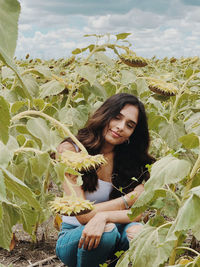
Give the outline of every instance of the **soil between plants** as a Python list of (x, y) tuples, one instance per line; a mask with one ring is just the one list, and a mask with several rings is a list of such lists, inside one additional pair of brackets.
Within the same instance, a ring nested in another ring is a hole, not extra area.
[[(30, 237), (27, 233), (23, 231), (22, 225), (17, 225), (13, 227), (13, 231), (17, 239), (14, 249), (12, 251), (8, 251), (4, 249), (0, 248), (0, 264), (7, 266), (19, 267), (30, 266), (35, 263), (46, 259), (53, 256), (56, 256), (55, 252), (55, 248), (58, 234), (58, 231), (54, 228), (53, 223), (53, 218), (50, 218), (47, 222), (41, 225), (38, 229), (38, 235), (37, 233), (38, 243), (32, 243)], [(64, 266), (60, 260), (56, 257), (54, 258), (50, 258), (49, 260), (39, 264), (36, 266), (49, 266), (53, 267)]]

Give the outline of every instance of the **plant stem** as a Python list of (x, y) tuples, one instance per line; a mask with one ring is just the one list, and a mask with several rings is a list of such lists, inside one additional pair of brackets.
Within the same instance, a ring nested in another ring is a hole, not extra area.
[(179, 101), (182, 94), (185, 90), (185, 88), (189, 81), (193, 79), (196, 75), (197, 74), (194, 74), (190, 76), (188, 80), (187, 79), (181, 88), (176, 96), (176, 99), (172, 108), (170, 117), (169, 122), (170, 123), (174, 122), (173, 121), (174, 115), (175, 115), (177, 106)]
[(200, 253), (199, 253), (193, 249), (188, 247), (180, 246), (181, 247), (176, 247), (177, 251), (179, 249), (183, 249), (188, 250), (198, 255), (199, 257), (200, 255)]
[(176, 251), (179, 241), (179, 236), (178, 238), (175, 242), (174, 247), (172, 251), (172, 255), (171, 253), (169, 260), (169, 265), (174, 265), (175, 263), (176, 255)]
[(85, 148), (79, 141), (71, 132), (68, 128), (68, 127), (65, 126), (57, 120), (44, 113), (40, 111), (29, 110), (20, 113), (16, 115), (12, 118), (12, 122), (13, 122), (27, 116), (34, 115), (40, 116), (46, 119), (52, 123), (55, 127), (60, 128), (63, 130), (65, 134), (69, 136), (73, 141), (80, 149), (82, 151), (86, 153), (87, 153), (87, 150)]

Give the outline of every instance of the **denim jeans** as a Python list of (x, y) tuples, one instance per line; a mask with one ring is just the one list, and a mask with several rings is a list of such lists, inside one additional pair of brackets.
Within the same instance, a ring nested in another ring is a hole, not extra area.
[(134, 222), (127, 224), (115, 224), (115, 226), (112, 230), (108, 232), (104, 232), (102, 236), (99, 244), (97, 248), (90, 250), (86, 250), (82, 247), (83, 248), (78, 248), (78, 244), (84, 228), (84, 225), (78, 226), (74, 226), (66, 223), (62, 223), (61, 230), (59, 234), (56, 246), (56, 254), (63, 263), (70, 267), (97, 267), (102, 264), (107, 260), (113, 257), (113, 256), (116, 251), (127, 250), (129, 247), (129, 242), (126, 235), (126, 229), (132, 225), (141, 224)]

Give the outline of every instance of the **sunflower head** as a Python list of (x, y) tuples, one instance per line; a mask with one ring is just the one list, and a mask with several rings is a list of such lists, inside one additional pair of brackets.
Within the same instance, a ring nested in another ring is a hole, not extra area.
[(55, 200), (50, 202), (50, 207), (53, 211), (62, 215), (71, 216), (75, 216), (84, 214), (89, 212), (94, 208), (93, 203), (88, 200), (86, 200), (82, 198), (74, 196), (65, 196), (63, 197), (56, 197)]
[(174, 84), (165, 82), (157, 79), (152, 79), (148, 82), (149, 84), (148, 86), (150, 90), (158, 94), (166, 96), (173, 96), (177, 94), (178, 93), (178, 89)]
[(100, 154), (92, 156), (87, 153), (82, 151), (77, 153), (69, 150), (65, 150), (60, 156), (60, 161), (64, 163), (68, 166), (78, 171), (88, 170), (91, 168), (95, 168), (102, 164), (105, 164), (106, 162), (105, 158)]
[(147, 65), (148, 64), (146, 60), (142, 57), (139, 57), (135, 55), (125, 54), (121, 54), (120, 57), (121, 61), (125, 64), (132, 67), (143, 67)]

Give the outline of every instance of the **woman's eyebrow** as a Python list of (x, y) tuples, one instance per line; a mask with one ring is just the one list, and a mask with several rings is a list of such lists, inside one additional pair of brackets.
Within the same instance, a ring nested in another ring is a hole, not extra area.
[[(138, 124), (134, 121), (130, 119), (130, 120), (127, 121), (130, 122), (134, 124), (135, 125), (136, 125)], [(119, 115), (123, 116), (124, 118), (124, 116), (120, 111)]]

